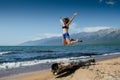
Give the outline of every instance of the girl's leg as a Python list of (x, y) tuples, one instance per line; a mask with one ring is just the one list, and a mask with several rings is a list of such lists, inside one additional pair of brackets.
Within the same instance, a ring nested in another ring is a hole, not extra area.
[(62, 39), (62, 42), (64, 46), (67, 45), (66, 39)]
[(70, 38), (66, 38), (67, 43), (68, 45), (72, 45), (79, 42), (79, 40), (71, 41)]

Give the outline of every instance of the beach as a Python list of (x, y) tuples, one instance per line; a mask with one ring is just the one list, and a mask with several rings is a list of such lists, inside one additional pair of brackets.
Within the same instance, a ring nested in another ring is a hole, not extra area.
[[(69, 47), (57, 46), (5, 46), (1, 46), (0, 55), (0, 80), (119, 80), (120, 76), (120, 62), (119, 64), (120, 56), (120, 46), (112, 45), (89, 45), (85, 45), (81, 46), (73, 46)], [(96, 60), (96, 64), (87, 66), (80, 67), (77, 69), (68, 70), (65, 74), (54, 76), (51, 71), (51, 65), (54, 63), (64, 61), (62, 62), (79, 59), (82, 60), (87, 59), (92, 57)], [(113, 79), (108, 79), (111, 78)]]
[(69, 73), (63, 74), (65, 75), (54, 76), (50, 70), (50, 69), (41, 72), (37, 71), (33, 73), (25, 74), (23, 75), (10, 78), (5, 79), (8, 80), (119, 80), (120, 78), (120, 58), (118, 55), (118, 57), (110, 59), (99, 61), (96, 62), (95, 65), (86, 66), (84, 67), (80, 67), (80, 68)]

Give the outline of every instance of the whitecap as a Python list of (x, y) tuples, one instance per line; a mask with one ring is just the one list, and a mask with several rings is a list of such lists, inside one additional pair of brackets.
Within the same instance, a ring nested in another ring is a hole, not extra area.
[(81, 57), (77, 57), (63, 58), (52, 59), (38, 60), (29, 61), (19, 62), (13, 62), (9, 63), (8, 61), (8, 63), (4, 63), (0, 64), (0, 70), (10, 69), (15, 68), (27, 66), (37, 65), (38, 64), (51, 63), (64, 61), (68, 61), (72, 59), (84, 58), (88, 58), (83, 56)]
[(116, 52), (114, 53), (107, 53), (102, 55), (102, 56), (113, 55), (120, 54), (120, 52)]
[(2, 55), (11, 53), (11, 51), (7, 51), (3, 52), (0, 52), (0, 55)]

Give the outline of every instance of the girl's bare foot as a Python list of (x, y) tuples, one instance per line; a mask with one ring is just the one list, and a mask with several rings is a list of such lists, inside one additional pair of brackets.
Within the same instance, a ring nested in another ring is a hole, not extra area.
[(78, 39), (77, 38), (77, 42), (84, 42), (82, 40)]

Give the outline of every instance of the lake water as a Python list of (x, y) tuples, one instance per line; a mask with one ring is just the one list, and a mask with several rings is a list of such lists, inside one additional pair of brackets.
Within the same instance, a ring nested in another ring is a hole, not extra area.
[(83, 58), (93, 55), (91, 56), (101, 55), (105, 55), (114, 54), (118, 52), (120, 52), (120, 45), (81, 45), (77, 46), (0, 46), (0, 70), (4, 70), (8, 69), (17, 68), (25, 66), (29, 66), (33, 65), (46, 63), (50, 63), (54, 62), (59, 61), (70, 59), (73, 58), (71, 59), (79, 58)]

